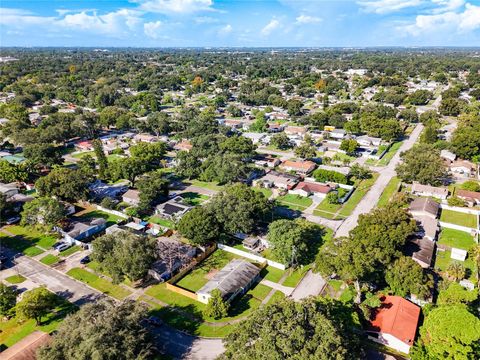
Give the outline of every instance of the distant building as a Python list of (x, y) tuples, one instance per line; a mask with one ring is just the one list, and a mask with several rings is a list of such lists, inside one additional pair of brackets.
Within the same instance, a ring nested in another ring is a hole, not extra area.
[(88, 187), (92, 196), (93, 197), (98, 200), (101, 200), (106, 197), (115, 198), (119, 197), (120, 195), (124, 193), (128, 190), (128, 186), (124, 185), (110, 185), (105, 183), (100, 180), (97, 180)]
[(249, 262), (239, 259), (234, 259), (212, 277), (201, 289), (197, 291), (198, 301), (207, 304), (211, 296), (211, 292), (215, 289), (219, 290), (224, 300), (230, 303), (235, 297), (247, 292), (253, 284), (258, 280), (260, 273), (260, 268)]
[(170, 219), (178, 219), (182, 217), (185, 213), (192, 209), (192, 206), (185, 204), (183, 198), (180, 196), (178, 196), (162, 204), (157, 205), (155, 211), (157, 214)]
[(441, 150), (440, 154), (441, 158), (450, 162), (452, 162), (456, 160), (456, 155), (453, 153), (449, 151), (444, 149), (445, 150)]
[(288, 174), (275, 171), (271, 170), (262, 177), (254, 181), (254, 185), (258, 185), (259, 186), (268, 188), (275, 187), (282, 189), (291, 190), (300, 180), (300, 176)]
[(375, 310), (373, 318), (369, 323), (369, 327), (367, 331), (369, 339), (404, 353), (408, 354), (413, 345), (420, 315), (420, 307), (399, 296), (385, 296), (382, 300), (381, 306)]
[(190, 141), (185, 139), (184, 139), (178, 143), (174, 146), (174, 149), (180, 151), (189, 151), (192, 149), (192, 145)]
[(273, 168), (277, 166), (281, 163), (280, 159), (268, 155), (258, 154), (253, 157), (254, 164), (258, 166), (263, 167)]
[(315, 169), (317, 165), (314, 162), (310, 161), (296, 161), (286, 160), (279, 166), (285, 171), (294, 171), (297, 173), (304, 175), (311, 173)]
[(334, 139), (342, 139), (346, 137), (346, 131), (342, 129), (335, 129), (329, 132), (329, 136)]
[(477, 170), (477, 165), (469, 161), (465, 160), (455, 160), (457, 161), (453, 161), (449, 166), (449, 169), (452, 174), (456, 177), (461, 178), (466, 178), (475, 177)]
[(122, 195), (122, 201), (130, 205), (137, 206), (140, 202), (139, 194), (140, 194), (139, 190), (134, 189), (130, 189)]

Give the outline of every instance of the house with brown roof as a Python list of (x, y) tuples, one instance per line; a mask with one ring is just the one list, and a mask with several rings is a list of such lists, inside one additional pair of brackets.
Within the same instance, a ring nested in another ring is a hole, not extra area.
[(273, 170), (271, 170), (262, 177), (253, 181), (253, 185), (267, 188), (276, 187), (281, 189), (285, 189), (289, 190), (293, 188), (300, 180), (299, 176), (285, 173), (278, 172)]
[(316, 164), (314, 162), (310, 161), (296, 161), (286, 160), (279, 166), (285, 171), (294, 171), (297, 173), (305, 175), (310, 173), (316, 168)]
[(456, 196), (464, 200), (468, 203), (469, 206), (480, 205), (480, 192), (469, 191), (467, 190), (460, 189), (455, 192)]
[(449, 165), (449, 169), (452, 175), (458, 178), (466, 178), (475, 177), (477, 170), (477, 165), (469, 161), (465, 160), (455, 160)]
[(376, 309), (373, 317), (369, 324), (367, 332), (368, 338), (376, 342), (384, 345), (401, 352), (408, 354), (414, 342), (420, 315), (420, 307), (399, 296), (386, 296), (381, 299), (382, 303), (380, 307)]
[(305, 127), (301, 126), (287, 126), (284, 131), (287, 135), (294, 135), (302, 137), (307, 133), (307, 129)]
[(434, 197), (440, 199), (446, 199), (448, 195), (448, 189), (444, 188), (431, 186), (429, 185), (425, 185), (418, 183), (414, 182), (410, 191), (414, 194), (418, 196), (423, 196)]
[(2, 352), (0, 354), (0, 358), (4, 360), (33, 360), (37, 359), (36, 352), (38, 348), (47, 344), (51, 340), (51, 336), (47, 333), (37, 330), (27, 336)]
[(332, 189), (330, 186), (313, 182), (302, 181), (292, 190), (289, 191), (289, 193), (307, 197), (312, 195), (317, 201), (321, 201)]
[(409, 210), (413, 217), (420, 217), (424, 216), (429, 217), (433, 219), (436, 219), (440, 208), (439, 204), (433, 200), (428, 198), (418, 198), (413, 200), (409, 207)]
[(129, 189), (122, 197), (122, 201), (131, 205), (136, 206), (140, 203), (139, 192), (139, 190), (133, 189)]

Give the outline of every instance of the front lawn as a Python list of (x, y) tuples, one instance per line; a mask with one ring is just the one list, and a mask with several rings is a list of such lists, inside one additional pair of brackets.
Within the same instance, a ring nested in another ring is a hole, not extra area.
[(277, 198), (276, 199), (276, 200), (279, 204), (284, 206), (292, 210), (299, 211), (303, 211), (307, 208), (312, 204), (312, 200), (310, 198), (292, 194), (286, 194), (288, 195), (281, 196)]
[(56, 234), (44, 234), (43, 232), (39, 231), (34, 228), (29, 226), (12, 225), (6, 227), (6, 230), (11, 233), (20, 237), (24, 240), (30, 242), (35, 245), (42, 247), (44, 249), (49, 249), (57, 242), (58, 238)]
[(292, 268), (287, 271), (291, 271), (290, 272), (288, 276), (283, 283), (284, 286), (292, 287), (296, 287), (300, 281), (306, 273), (313, 266), (309, 265), (306, 265), (308, 266), (304, 266), (301, 268), (299, 267), (295, 269)]
[(77, 280), (81, 281), (102, 292), (117, 299), (121, 300), (130, 295), (131, 293), (130, 291), (118, 285), (114, 285), (109, 281), (105, 279), (101, 278), (94, 274), (86, 270), (79, 268), (73, 268), (67, 272), (67, 276), (68, 275)]
[(273, 192), (272, 191), (271, 189), (265, 188), (256, 187), (252, 187), (252, 190), (263, 193), (264, 195), (267, 199), (271, 197)]
[(211, 190), (215, 191), (219, 191), (223, 190), (223, 186), (219, 185), (215, 182), (206, 182), (195, 179), (191, 180), (187, 180), (187, 182), (194, 186)]
[(22, 283), (27, 279), (21, 275), (17, 274), (19, 275), (14, 275), (6, 278), (5, 280), (11, 284), (18, 284)]
[(183, 202), (189, 205), (194, 206), (200, 205), (204, 202), (209, 199), (209, 196), (193, 192), (186, 192), (179, 195), (184, 199)]
[(463, 213), (450, 210), (442, 209), (441, 214), (440, 221), (466, 227), (473, 228), (477, 228), (477, 215)]
[(285, 273), (285, 271), (271, 266), (267, 266), (266, 268), (262, 269), (262, 270), (261, 274), (264, 279), (274, 282), (279, 282), (282, 277)]
[(80, 246), (76, 245), (65, 250), (60, 252), (60, 255), (66, 257), (67, 257), (77, 252), (82, 250), (82, 248)]
[(473, 237), (469, 234), (465, 232), (453, 229), (446, 228), (442, 228), (441, 232), (439, 237), (438, 244), (461, 249), (468, 250), (475, 244)]
[(47, 255), (40, 259), (40, 262), (46, 265), (50, 266), (60, 261), (60, 258), (51, 254), (47, 254)]
[(35, 320), (21, 320), (16, 317), (14, 317), (6, 321), (0, 321), (0, 343), (8, 347), (10, 347), (36, 330), (40, 330), (49, 333), (55, 330), (62, 321), (66, 315), (77, 309), (74, 305), (63, 299), (58, 296), (58, 306), (50, 313), (42, 318), (42, 322), (40, 326), (36, 326)]

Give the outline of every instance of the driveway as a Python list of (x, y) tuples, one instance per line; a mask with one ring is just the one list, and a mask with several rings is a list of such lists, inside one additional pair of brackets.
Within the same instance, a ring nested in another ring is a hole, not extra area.
[(400, 154), (405, 151), (411, 149), (418, 139), (423, 129), (423, 124), (417, 124), (417, 125), (411, 134), (408, 139), (406, 139), (400, 148), (395, 154), (387, 166), (380, 171), (379, 176), (375, 183), (359, 203), (350, 216), (346, 219), (344, 221), (337, 230), (335, 234), (336, 237), (348, 236), (349, 232), (357, 225), (359, 216), (370, 212), (376, 205), (380, 196), (389, 182), (396, 174), (395, 169), (400, 160)]
[(314, 273), (310, 270), (309, 270), (294, 290), (291, 295), (294, 300), (298, 301), (307, 297), (312, 296), (316, 296), (320, 294), (326, 286), (326, 282), (320, 274)]
[(211, 360), (215, 359), (225, 351), (222, 339), (217, 339), (199, 338), (185, 334), (166, 325), (162, 325), (161, 327), (151, 329), (155, 337), (158, 346), (166, 352), (172, 355), (177, 359), (206, 360)]

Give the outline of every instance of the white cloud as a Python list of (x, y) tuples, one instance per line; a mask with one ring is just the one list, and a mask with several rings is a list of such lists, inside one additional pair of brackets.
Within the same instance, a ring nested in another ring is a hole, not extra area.
[(261, 33), (263, 36), (267, 36), (269, 35), (275, 30), (279, 28), (281, 24), (279, 20), (275, 19), (272, 19), (266, 26), (262, 28)]
[(432, 3), (435, 5), (440, 7), (433, 9), (433, 13), (439, 13), (457, 10), (458, 9), (462, 7), (465, 3), (465, 0), (432, 0)]
[(363, 7), (366, 12), (370, 12), (378, 14), (384, 14), (393, 12), (412, 7), (416, 7), (420, 5), (426, 1), (423, 0), (372, 0), (368, 1), (359, 1), (358, 4)]
[(415, 36), (421, 35), (429, 32), (452, 31), (463, 33), (475, 30), (480, 28), (480, 6), (477, 6), (467, 3), (463, 11), (459, 12), (450, 11), (438, 14), (424, 15), (418, 15), (416, 18), (414, 23), (407, 26), (406, 27), (407, 32)]
[(162, 26), (162, 22), (160, 21), (156, 21), (154, 22), (150, 22), (144, 23), (144, 34), (151, 38), (156, 39), (159, 37), (159, 31)]
[(229, 34), (233, 31), (233, 27), (229, 24), (228, 24), (223, 27), (219, 29), (218, 34), (224, 36)]
[(68, 29), (79, 31), (103, 34), (115, 37), (120, 37), (127, 34), (129, 30), (135, 29), (137, 25), (142, 22), (141, 13), (135, 10), (123, 9), (99, 15), (96, 11), (86, 10), (75, 13), (66, 11), (65, 16), (53, 17), (47, 17), (35, 15), (29, 12), (17, 9), (8, 9), (2, 8), (0, 11), (0, 24), (16, 28), (23, 28), (30, 26), (35, 26), (36, 31), (61, 31)]
[(322, 21), (322, 19), (321, 18), (303, 14), (300, 14), (296, 19), (296, 23), (301, 24), (309, 24), (318, 23)]
[(176, 13), (191, 13), (204, 10), (212, 10), (213, 0), (136, 0), (136, 2), (140, 3), (140, 9), (151, 12), (167, 14)]

